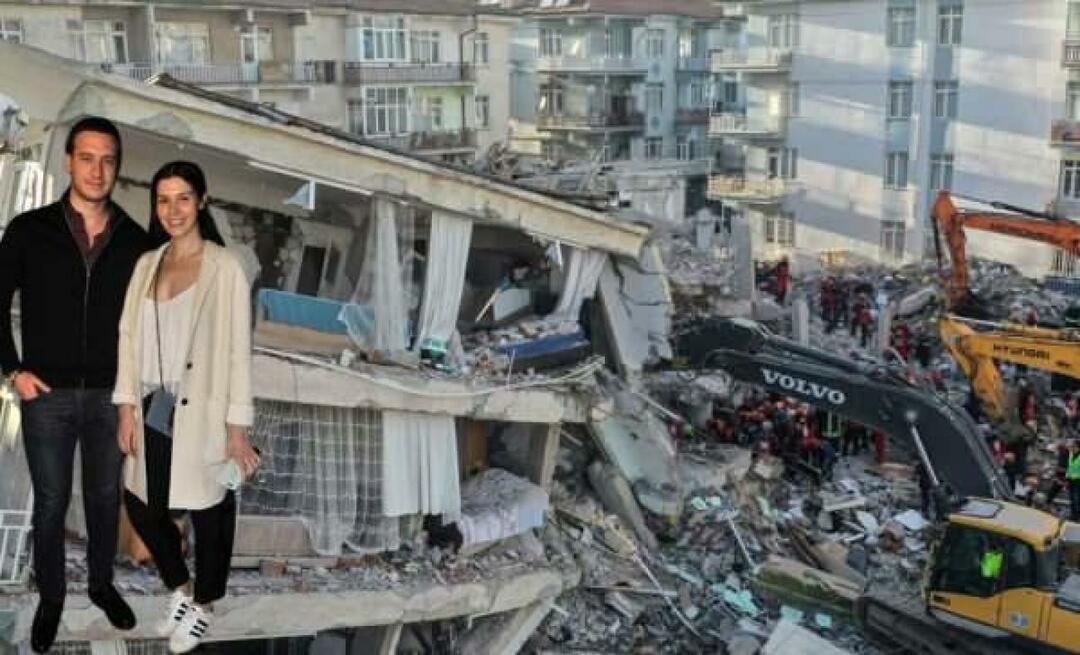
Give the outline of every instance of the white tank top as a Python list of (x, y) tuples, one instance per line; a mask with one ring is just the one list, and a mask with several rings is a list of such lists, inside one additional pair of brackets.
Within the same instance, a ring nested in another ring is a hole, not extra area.
[[(155, 319), (155, 301), (149, 298), (144, 298), (142, 306), (142, 383), (144, 396), (159, 387), (163, 378), (167, 390), (176, 395), (183, 371), (194, 298), (194, 284), (168, 301), (157, 301), (157, 319)], [(163, 370), (159, 375), (157, 327), (159, 322), (161, 331), (161, 363)]]

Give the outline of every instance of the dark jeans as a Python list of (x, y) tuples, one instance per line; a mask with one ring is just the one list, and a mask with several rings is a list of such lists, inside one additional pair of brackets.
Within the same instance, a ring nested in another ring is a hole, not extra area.
[(91, 591), (111, 585), (117, 544), (122, 456), (116, 440), (117, 409), (111, 404), (111, 389), (55, 389), (49, 393), (22, 404), (22, 431), (34, 494), (32, 521), (34, 570), (39, 593), (43, 599), (62, 603), (66, 592), (64, 526), (72, 485), (74, 457), (76, 442), (80, 448), (84, 509), (88, 534), (88, 583)]
[[(172, 439), (157, 434), (147, 428), (144, 440), (147, 474), (147, 504), (129, 492), (125, 492), (125, 505), (133, 526), (151, 553), (163, 582), (169, 590), (174, 590), (191, 580), (182, 552), (182, 534), (173, 519), (175, 513), (168, 508), (168, 496), (170, 481)], [(194, 601), (201, 605), (209, 604), (225, 596), (232, 555), (237, 510), (234, 492), (228, 491), (221, 502), (209, 508), (190, 511), (195, 540), (195, 568)]]
[(1071, 521), (1080, 521), (1080, 480), (1070, 480), (1069, 483)]

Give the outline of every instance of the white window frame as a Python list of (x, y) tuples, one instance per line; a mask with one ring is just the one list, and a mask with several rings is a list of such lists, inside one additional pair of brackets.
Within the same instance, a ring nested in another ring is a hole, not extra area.
[(793, 213), (785, 212), (771, 213), (765, 215), (765, 239), (766, 243), (784, 248), (793, 248), (795, 245), (795, 218)]
[(940, 153), (931, 156), (930, 163), (930, 187), (932, 191), (943, 190), (951, 190), (952, 186), (954, 170), (954, 155), (949, 153)]
[[(158, 63), (169, 65), (205, 65), (210, 63), (212, 57), (209, 25), (205, 23), (193, 22), (159, 22), (155, 24), (156, 59)], [(175, 41), (177, 45), (186, 45), (190, 50), (191, 57), (186, 60), (174, 58), (167, 56), (175, 53), (165, 51), (163, 47), (168, 41)]]
[(892, 120), (910, 120), (912, 109), (913, 84), (909, 81), (890, 81), (888, 87), (887, 119)]
[(1080, 34), (1080, 0), (1069, 0), (1067, 7), (1067, 15), (1066, 36), (1070, 38), (1077, 38)]
[(365, 61), (392, 61), (403, 62), (408, 61), (408, 37), (404, 17), (399, 15), (376, 15), (372, 16), (364, 16), (361, 21), (360, 34), (360, 58)]
[(1072, 160), (1066, 159), (1061, 162), (1060, 184), (1059, 188), (1062, 197), (1069, 200), (1080, 200), (1080, 160)]
[(543, 27), (539, 29), (540, 57), (557, 57), (562, 56), (562, 36), (561, 31), (555, 28)]
[(706, 84), (702, 81), (691, 81), (688, 86), (688, 106), (693, 108), (708, 107), (708, 99), (706, 89)]
[(480, 32), (475, 35), (473, 42), (473, 63), (476, 65), (487, 65), (490, 61), (490, 41), (488, 33), (484, 32)]
[(646, 160), (655, 161), (662, 159), (663, 155), (663, 137), (646, 137), (644, 140), (644, 156)]
[(565, 104), (564, 90), (562, 86), (557, 84), (542, 84), (538, 96), (538, 101), (537, 112), (542, 115), (549, 116), (559, 116), (563, 115)]
[(651, 28), (646, 31), (646, 37), (645, 41), (646, 47), (646, 56), (651, 59), (661, 59), (664, 55), (664, 30)]
[(476, 118), (476, 124), (478, 129), (486, 129), (490, 128), (490, 97), (487, 95), (476, 95), (474, 99)]
[(1066, 118), (1073, 121), (1080, 121), (1080, 81), (1076, 82), (1068, 82), (1066, 92)]
[(659, 113), (663, 111), (663, 84), (646, 84), (644, 92), (646, 113), (653, 114)]
[(798, 165), (798, 148), (788, 147), (779, 147), (776, 146), (767, 148), (767, 176), (771, 179), (779, 179), (792, 180), (797, 179)]
[(946, 47), (958, 46), (961, 44), (963, 20), (963, 4), (950, 4), (938, 6), (937, 41), (938, 45)]
[(797, 48), (799, 44), (799, 15), (795, 13), (769, 15), (767, 19), (767, 37), (769, 49), (777, 50), (789, 50)]
[[(74, 50), (74, 55), (77, 60), (92, 63), (129, 63), (129, 53), (126, 22), (108, 19), (81, 20), (78, 24), (78, 30), (70, 32)], [(91, 48), (91, 43), (96, 41), (95, 47)]]
[(894, 151), (886, 154), (885, 164), (884, 187), (892, 189), (906, 189), (908, 185), (909, 179), (908, 171), (909, 167), (909, 153), (905, 151)]
[(790, 82), (786, 88), (785, 109), (787, 117), (797, 117), (801, 115), (801, 87), (799, 82)]
[(905, 48), (914, 46), (916, 10), (914, 6), (911, 7), (892, 7), (888, 8), (886, 37), (888, 47)]
[(273, 31), (270, 26), (260, 25), (246, 25), (241, 28), (240, 37), (241, 49), (241, 63), (251, 64), (273, 60)]
[(933, 114), (935, 118), (955, 118), (957, 114), (959, 86), (957, 80), (940, 80), (934, 82), (934, 99)]
[(13, 17), (0, 17), (0, 40), (20, 44), (24, 42), (23, 26), (23, 22), (21, 18)]
[(364, 119), (363, 124), (364, 134), (368, 136), (397, 136), (406, 134), (410, 131), (409, 118), (409, 110), (410, 100), (408, 87), (364, 87), (363, 92)]
[(359, 135), (364, 135), (364, 101), (361, 99), (347, 99), (347, 112), (348, 128), (349, 132)]
[(412, 63), (436, 64), (441, 62), (441, 33), (437, 30), (412, 30), (410, 34), (410, 59)]
[(425, 130), (432, 132), (439, 132), (445, 130), (445, 117), (442, 96), (425, 96), (421, 102), (421, 111), (425, 121)]
[(905, 250), (906, 231), (906, 227), (903, 221), (891, 220), (882, 220), (880, 227), (880, 250), (883, 258), (893, 261), (899, 261), (903, 259)]

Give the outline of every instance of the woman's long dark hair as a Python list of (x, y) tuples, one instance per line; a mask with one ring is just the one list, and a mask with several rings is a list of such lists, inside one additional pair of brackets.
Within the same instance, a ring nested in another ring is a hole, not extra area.
[(153, 246), (157, 247), (167, 242), (170, 238), (156, 215), (156, 208), (159, 182), (165, 179), (176, 177), (182, 179), (190, 185), (198, 197), (201, 206), (197, 211), (196, 227), (201, 237), (222, 246), (226, 245), (205, 203), (207, 192), (207, 185), (203, 171), (197, 164), (187, 161), (173, 161), (164, 165), (155, 173), (150, 186), (150, 200), (151, 210), (149, 226), (149, 236)]

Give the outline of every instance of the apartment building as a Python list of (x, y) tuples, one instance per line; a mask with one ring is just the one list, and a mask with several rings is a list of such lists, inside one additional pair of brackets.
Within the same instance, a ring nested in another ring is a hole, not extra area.
[[(1080, 117), (1067, 92), (1080, 95), (1075, 71), (1080, 42), (1068, 38), (1078, 26), (1076, 4), (1062, 0), (991, 2), (952, 0), (878, 0), (718, 3), (731, 21), (724, 45), (710, 58), (717, 96), (709, 132), (718, 141), (723, 163), (710, 180), (709, 197), (721, 203), (727, 215), (746, 217), (754, 230), (755, 257), (762, 260), (787, 256), (810, 265), (833, 254), (897, 263), (920, 258), (931, 234), (927, 227), (930, 202), (937, 189), (1039, 209), (1051, 206), (1075, 215), (1080, 193), (1075, 173), (1080, 167), (1068, 135), (1069, 119)], [(1018, 264), (1032, 275), (1069, 264), (1051, 250), (972, 233), (972, 250)]]
[(542, 0), (523, 10), (523, 23), (516, 35), (511, 82), (514, 95), (514, 119), (537, 130), (538, 152), (549, 159), (600, 164), (622, 176), (634, 194), (667, 181), (686, 197), (672, 203), (651, 203), (655, 212), (670, 220), (680, 221), (704, 202), (704, 189), (712, 153), (707, 133), (710, 87), (708, 54), (722, 35), (721, 10), (707, 2), (682, 0), (660, 3), (614, 0)]
[(508, 41), (514, 18), (496, 6), (478, 4), (473, 0), (386, 2), (356, 0), (346, 3), (319, 0), (298, 3), (250, 2), (212, 4), (200, 2), (104, 2), (75, 3), (0, 3), (0, 38), (30, 45), (76, 60), (103, 65), (109, 71), (144, 80), (159, 72), (247, 100), (263, 103), (403, 149), (447, 161), (466, 163), (495, 142), (504, 140), (509, 112), (508, 94), (500, 92), (508, 78)]

